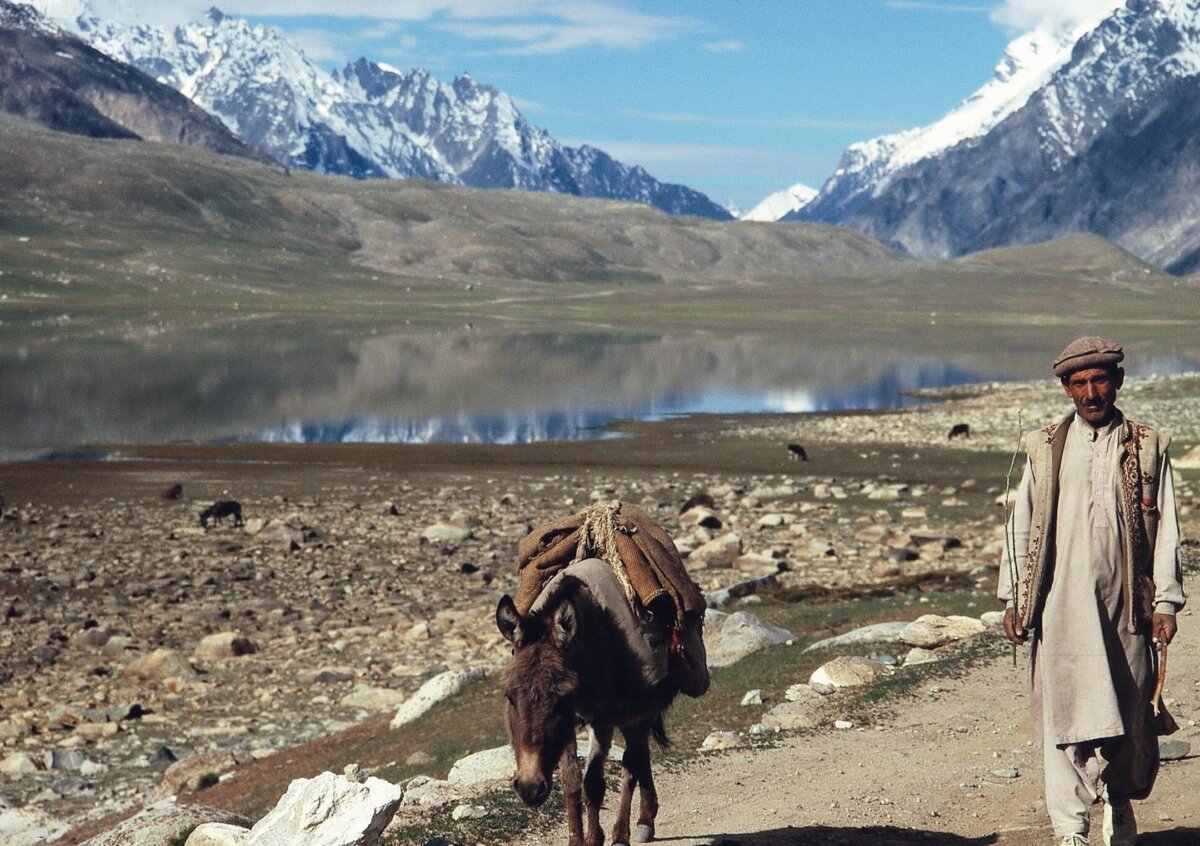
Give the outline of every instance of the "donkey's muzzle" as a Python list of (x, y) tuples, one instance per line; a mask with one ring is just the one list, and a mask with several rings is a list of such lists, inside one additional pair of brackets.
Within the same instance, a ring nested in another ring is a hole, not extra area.
[(539, 776), (532, 779), (523, 779), (519, 777), (514, 777), (512, 784), (515, 791), (526, 805), (533, 807), (537, 807), (543, 804), (549, 796), (551, 789), (550, 781), (543, 777)]

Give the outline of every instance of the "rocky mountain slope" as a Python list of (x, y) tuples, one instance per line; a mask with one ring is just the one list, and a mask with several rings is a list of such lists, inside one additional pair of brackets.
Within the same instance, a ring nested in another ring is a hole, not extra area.
[(527, 121), (509, 95), (464, 75), (446, 84), (420, 68), (407, 72), (362, 58), (331, 74), (316, 65), (280, 31), (210, 10), (205, 19), (169, 28), (101, 19), (85, 0), (44, 0), (36, 4), (108, 55), (132, 65), (176, 89), (225, 122), (243, 140), (283, 164), (304, 169), (363, 178), (419, 178), (486, 188), (511, 188), (638, 201), (671, 213), (730, 219), (727, 210), (686, 186), (660, 183), (641, 168), (624, 165), (596, 148), (564, 146)]
[[(1030, 37), (1014, 42), (994, 81), (942, 121), (927, 128), (880, 139), (849, 149), (837, 174), (823, 187), (821, 196), (796, 216), (849, 225), (911, 252), (928, 256), (953, 256), (996, 246), (1037, 242), (1074, 232), (1099, 233), (1146, 261), (1180, 274), (1200, 267), (1200, 225), (1193, 200), (1197, 187), (1196, 103), (1200, 98), (1200, 3), (1195, 0), (1132, 0), (1076, 37), (1074, 32), (1035, 53), (1040, 60), (1019, 66), (1006, 78), (1002, 72), (1021, 46), (1031, 47)], [(1010, 94), (990, 116), (957, 135), (946, 130), (975, 103), (1005, 86)]]
[(173, 90), (129, 66), (100, 53), (76, 37), (47, 22), (30, 7), (0, 0), (0, 109), (58, 131), (100, 138), (126, 138), (168, 142), (201, 148), (219, 153), (247, 156), (258, 155), (230, 133), (222, 123)]

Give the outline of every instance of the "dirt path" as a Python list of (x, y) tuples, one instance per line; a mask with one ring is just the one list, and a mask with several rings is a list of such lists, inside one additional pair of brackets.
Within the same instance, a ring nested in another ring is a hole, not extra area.
[[(657, 822), (662, 843), (754, 846), (817, 843), (856, 845), (913, 843), (959, 845), (1043, 846), (1054, 841), (1043, 810), (1041, 752), (1032, 745), (1026, 693), (1027, 655), (1021, 656), (1015, 669), (1007, 657), (976, 668), (962, 678), (928, 682), (877, 725), (788, 737), (775, 748), (710, 754), (681, 772), (660, 772), (658, 782), (662, 806)], [(1200, 758), (1165, 763), (1153, 797), (1135, 806), (1144, 846), (1194, 846), (1200, 842)], [(1173, 645), (1166, 699), (1183, 728), (1174, 737), (1200, 745), (1195, 719), (1200, 713), (1200, 635), (1189, 612), (1184, 612), (1182, 637)], [(543, 842), (566, 842), (564, 829)], [(611, 826), (613, 800), (601, 820)], [(1098, 814), (1092, 843), (1100, 843)]]

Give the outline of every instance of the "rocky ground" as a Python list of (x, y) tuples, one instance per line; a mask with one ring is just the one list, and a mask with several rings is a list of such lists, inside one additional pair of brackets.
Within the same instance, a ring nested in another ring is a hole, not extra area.
[[(448, 466), (415, 472), (392, 463), (244, 466), (238, 463), (109, 463), (98, 468), (0, 466), (0, 493), (9, 501), (0, 529), (0, 750), (0, 807), (33, 807), (74, 825), (205, 784), (199, 782), (279, 750), (329, 735), (394, 709), (431, 676), (448, 668), (496, 669), (508, 656), (491, 618), (497, 597), (516, 586), (510, 565), (517, 541), (533, 524), (617, 497), (645, 506), (673, 533), (698, 582), (708, 591), (771, 574), (784, 592), (882, 584), (931, 573), (959, 574), (980, 584), (994, 583), (1006, 473), (1019, 428), (1045, 424), (1063, 412), (1063, 397), (1042, 386), (982, 386), (941, 402), (887, 414), (712, 419), (646, 429), (636, 438), (689, 459), (581, 468), (544, 451), (523, 465)], [(1200, 439), (1200, 377), (1135, 380), (1122, 397), (1131, 413), (1174, 434), (1180, 455)], [(199, 510), (225, 494), (241, 500), (247, 524), (199, 526)], [(1200, 473), (1184, 468), (1178, 489), (1186, 535), (1195, 537)], [(716, 513), (701, 526), (678, 508), (697, 489), (714, 495)], [(812, 461), (786, 462), (781, 444), (802, 439)], [(181, 500), (160, 500), (151, 492), (176, 480), (185, 486)], [(779, 448), (772, 463), (742, 460), (749, 444), (755, 454)], [(949, 427), (969, 422), (971, 437), (945, 441)], [(304, 474), (303, 486), (286, 483), (293, 474)]]

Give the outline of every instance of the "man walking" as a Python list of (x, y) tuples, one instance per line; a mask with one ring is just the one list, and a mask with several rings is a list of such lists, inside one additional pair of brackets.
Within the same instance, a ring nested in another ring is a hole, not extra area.
[(1003, 630), (1014, 644), (1032, 640), (1031, 697), (1034, 731), (1043, 743), (1047, 810), (1060, 846), (1087, 846), (1090, 807), (1103, 801), (1103, 842), (1108, 846), (1133, 846), (1138, 836), (1130, 800), (1147, 798), (1158, 772), (1158, 736), (1176, 728), (1164, 709), (1155, 714), (1156, 649), (1164, 649), (1176, 633), (1175, 613), (1184, 606), (1175, 497), (1167, 451), (1168, 439), (1146, 425), (1128, 420), (1114, 404), (1124, 379), (1122, 347), (1114, 341), (1085, 336), (1070, 343), (1052, 365), (1076, 409), (1059, 422), (1035, 432), (1026, 440), (1027, 462), (1015, 502), (997, 595), (1006, 605)]

